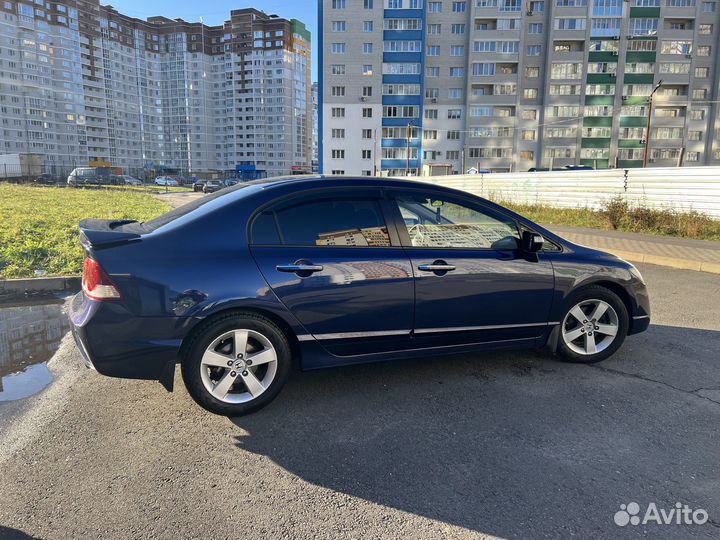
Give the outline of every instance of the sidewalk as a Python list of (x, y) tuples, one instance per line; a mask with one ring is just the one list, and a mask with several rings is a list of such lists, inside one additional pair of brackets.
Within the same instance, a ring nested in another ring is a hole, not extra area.
[(574, 243), (608, 252), (630, 261), (720, 274), (720, 242), (716, 242), (641, 234), (567, 227), (554, 225), (542, 225), (547, 229)]

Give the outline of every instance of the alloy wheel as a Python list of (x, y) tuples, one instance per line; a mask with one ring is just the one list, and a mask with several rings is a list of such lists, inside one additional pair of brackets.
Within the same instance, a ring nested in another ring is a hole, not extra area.
[(572, 351), (579, 355), (588, 356), (602, 352), (612, 344), (619, 330), (619, 320), (616, 311), (608, 302), (597, 299), (587, 299), (579, 302), (568, 311), (562, 323), (562, 338), (566, 346)]
[(248, 329), (236, 329), (224, 333), (211, 342), (205, 351), (200, 362), (201, 378), (206, 390), (218, 400), (227, 403), (245, 403), (253, 400), (265, 392), (272, 383), (277, 372), (277, 352), (268, 338), (259, 332)]

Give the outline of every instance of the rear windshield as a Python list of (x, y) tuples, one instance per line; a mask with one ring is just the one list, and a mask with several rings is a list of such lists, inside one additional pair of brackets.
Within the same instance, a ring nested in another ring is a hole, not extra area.
[[(233, 186), (222, 189), (212, 194), (208, 194), (158, 217), (142, 224), (141, 225), (143, 233), (149, 233), (179, 218), (188, 214), (206, 204), (228, 194), (248, 187), (272, 183), (282, 178), (272, 178), (239, 183)], [(130, 230), (133, 226), (125, 226), (123, 230)]]

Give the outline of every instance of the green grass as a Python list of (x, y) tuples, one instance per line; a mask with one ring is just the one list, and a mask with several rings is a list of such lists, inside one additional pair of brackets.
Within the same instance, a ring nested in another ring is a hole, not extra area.
[(148, 194), (127, 188), (113, 189), (78, 189), (0, 184), (0, 278), (35, 277), (39, 273), (47, 275), (77, 275), (81, 273), (83, 254), (78, 238), (80, 220), (87, 218), (108, 219), (131, 219), (146, 221), (166, 212), (172, 208)]
[(510, 203), (501, 200), (497, 202), (535, 222), (545, 225), (554, 225), (605, 230), (617, 230), (627, 232), (707, 240), (720, 241), (720, 222), (698, 212), (676, 212), (670, 209), (656, 210), (645, 208), (630, 208), (620, 199), (614, 199), (607, 202), (603, 210), (557, 208), (541, 205), (526, 205)]

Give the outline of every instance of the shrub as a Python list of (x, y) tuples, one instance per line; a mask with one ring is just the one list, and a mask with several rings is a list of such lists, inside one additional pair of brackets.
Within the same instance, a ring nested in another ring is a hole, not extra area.
[(611, 199), (605, 204), (604, 213), (610, 225), (614, 229), (621, 229), (626, 223), (628, 219), (629, 209), (627, 202), (619, 195)]

